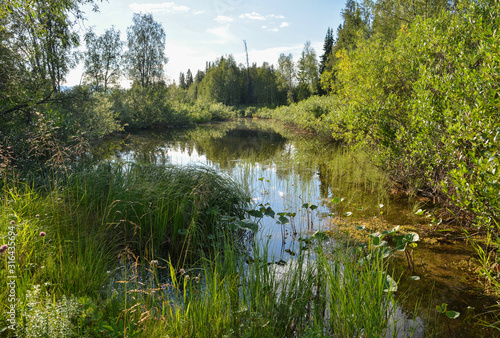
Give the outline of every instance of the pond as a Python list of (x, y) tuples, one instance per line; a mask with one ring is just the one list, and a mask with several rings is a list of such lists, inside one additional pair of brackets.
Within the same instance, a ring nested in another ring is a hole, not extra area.
[[(385, 174), (370, 162), (370, 155), (361, 150), (355, 152), (346, 147), (285, 126), (277, 122), (266, 120), (239, 119), (234, 121), (200, 125), (195, 128), (173, 129), (138, 132), (107, 140), (93, 149), (93, 155), (98, 159), (116, 161), (209, 166), (239, 182), (249, 190), (255, 207), (262, 205), (271, 207), (275, 212), (287, 212), (296, 214), (285, 227), (269, 217), (261, 222), (257, 238), (269, 244), (269, 253), (276, 262), (286, 262), (299, 250), (299, 237), (309, 235), (318, 230), (330, 230), (339, 224), (382, 223), (392, 226), (405, 224), (420, 229), (430, 222), (416, 211), (424, 206), (424, 201), (418, 199), (398, 198), (390, 194), (390, 186)], [(409, 280), (403, 259), (397, 269), (401, 270), (402, 303), (411, 318), (411, 313), (416, 307), (425, 312), (427, 318), (433, 318), (436, 332), (453, 335), (482, 336), (488, 332), (475, 324), (484, 318), (475, 316), (486, 311), (494, 301), (481, 293), (481, 289), (474, 277), (467, 271), (473, 250), (461, 243), (439, 244), (439, 240), (419, 244), (415, 257), (417, 264), (412, 274), (419, 274), (419, 282)], [(436, 317), (433, 312), (437, 303), (447, 303), (452, 308), (463, 313), (456, 321)], [(304, 204), (316, 206), (307, 209)]]
[[(261, 205), (269, 206), (276, 212), (292, 212), (297, 214), (289, 225), (284, 229), (272, 219), (264, 219), (259, 234), (269, 240), (271, 253), (279, 259), (285, 259), (293, 251), (299, 237), (313, 231), (330, 229), (332, 217), (340, 218), (367, 219), (380, 216), (382, 209), (384, 219), (393, 223), (415, 222), (418, 218), (409, 210), (406, 204), (392, 200), (388, 194), (386, 177), (369, 160), (367, 154), (360, 152), (355, 153), (344, 147), (284, 127), (278, 123), (265, 120), (242, 119), (234, 121), (199, 126), (195, 129), (173, 130), (134, 133), (123, 138), (109, 140), (94, 150), (94, 155), (101, 159), (164, 164), (199, 165), (212, 167), (244, 185), (250, 192), (255, 206)], [(314, 210), (302, 208), (305, 203), (317, 206)]]

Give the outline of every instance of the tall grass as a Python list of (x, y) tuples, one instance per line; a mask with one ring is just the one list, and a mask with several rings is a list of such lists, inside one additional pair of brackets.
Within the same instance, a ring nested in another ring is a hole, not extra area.
[(193, 256), (205, 244), (204, 239), (215, 231), (216, 223), (213, 217), (223, 215), (243, 217), (244, 212), (247, 208), (248, 195), (239, 185), (228, 177), (223, 177), (211, 169), (202, 167), (186, 167), (128, 164), (127, 165), (105, 163), (84, 171), (72, 180), (69, 185), (76, 202), (88, 209), (87, 213), (102, 215), (102, 226), (108, 229), (128, 243), (135, 252), (148, 252), (147, 259), (154, 259), (155, 255), (162, 257), (178, 257), (181, 253), (185, 256)]
[[(211, 249), (209, 238), (217, 227), (216, 217), (223, 215), (242, 216), (247, 206), (247, 193), (229, 178), (221, 176), (208, 168), (129, 165), (107, 163), (77, 169), (73, 174), (38, 190), (24, 183), (4, 180), (0, 204), (0, 245), (8, 244), (9, 248), (0, 255), (0, 279), (6, 281), (11, 274), (16, 276), (17, 321), (22, 325), (32, 314), (32, 306), (28, 297), (34, 286), (39, 285), (41, 295), (47, 292), (50, 299), (59, 299), (63, 296), (83, 297), (85, 303), (89, 303), (89, 308), (94, 308), (96, 304), (107, 304), (99, 313), (110, 311), (110, 316), (117, 315), (121, 312), (122, 304), (113, 302), (103, 291), (121, 258), (129, 252), (134, 253), (143, 259), (152, 259), (156, 257), (170, 257), (177, 262), (197, 259), (201, 251)], [(1, 304), (8, 306), (9, 289), (3, 287), (0, 292)], [(9, 270), (8, 256), (9, 252), (15, 252), (15, 272)], [(0, 322), (0, 331), (7, 326), (6, 316), (2, 315)], [(36, 301), (43, 309), (43, 301)]]
[[(19, 277), (16, 284), (18, 335), (25, 336), (37, 329), (43, 337), (97, 337), (170, 336), (181, 337), (236, 336), (247, 337), (324, 336), (379, 336), (392, 331), (392, 316), (396, 307), (393, 292), (388, 286), (387, 264), (381, 259), (375, 258), (360, 264), (361, 254), (334, 243), (321, 242), (322, 236), (305, 239), (297, 256), (283, 266), (269, 263), (276, 260), (269, 256), (266, 243), (255, 243), (250, 231), (230, 229), (227, 216), (243, 217), (247, 204), (246, 192), (238, 185), (207, 168), (114, 164), (108, 163), (80, 169), (61, 184), (54, 185), (49, 193), (40, 193), (25, 184), (9, 182), (5, 184), (0, 206), (1, 234), (5, 237), (7, 226), (13, 221), (16, 228), (16, 272)], [(3, 281), (7, 278), (7, 258), (2, 255), (0, 275)], [(8, 290), (2, 288), (0, 296), (3, 304), (7, 304)], [(0, 330), (7, 326), (6, 317), (1, 317)]]
[[(378, 337), (397, 332), (394, 316), (397, 307), (392, 290), (388, 287), (386, 266), (382, 259), (376, 259), (364, 264), (358, 264), (358, 254), (340, 247), (334, 250), (324, 250), (320, 245), (314, 250), (303, 250), (295, 259), (282, 266), (269, 263), (265, 248), (256, 248), (251, 254), (243, 255), (231, 241), (224, 241), (223, 253), (208, 257), (197, 265), (196, 269), (181, 271), (168, 262), (164, 268), (170, 272), (168, 281), (158, 287), (153, 301), (146, 289), (136, 298), (135, 306), (142, 308), (141, 313), (158, 313), (160, 319), (151, 316), (140, 326), (140, 313), (130, 320), (137, 323), (133, 330), (140, 330), (144, 337), (162, 336), (191, 337), (233, 336), (240, 337), (284, 337), (303, 336)], [(141, 287), (136, 282), (131, 288)], [(175, 294), (177, 301), (172, 301)]]

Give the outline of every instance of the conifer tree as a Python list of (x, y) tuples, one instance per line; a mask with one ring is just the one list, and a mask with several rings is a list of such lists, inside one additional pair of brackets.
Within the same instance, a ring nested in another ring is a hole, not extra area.
[(324, 72), (328, 63), (328, 61), (331, 57), (333, 49), (334, 41), (333, 33), (333, 29), (329, 27), (326, 34), (323, 49), (323, 53), (321, 56), (319, 72), (320, 72), (320, 75)]

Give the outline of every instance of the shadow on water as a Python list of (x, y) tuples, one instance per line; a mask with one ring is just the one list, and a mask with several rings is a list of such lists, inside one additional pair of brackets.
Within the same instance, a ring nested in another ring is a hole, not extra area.
[[(392, 198), (388, 191), (389, 185), (386, 176), (370, 162), (369, 155), (361, 151), (354, 152), (346, 147), (286, 127), (274, 121), (242, 119), (228, 122), (201, 125), (193, 129), (138, 132), (107, 140), (94, 148), (92, 155), (95, 159), (116, 160), (162, 164), (199, 165), (212, 167), (240, 182), (251, 192), (255, 206), (270, 206), (275, 212), (292, 212), (297, 213), (286, 226), (279, 225), (274, 219), (263, 219), (257, 240), (268, 242), (270, 254), (277, 262), (289, 260), (298, 250), (300, 237), (318, 230), (329, 230), (333, 219), (347, 221), (383, 219), (389, 226), (404, 224), (415, 225), (427, 221), (413, 212), (418, 202)], [(473, 254), (472, 248), (462, 244), (446, 245), (434, 245), (421, 243), (415, 253), (416, 269), (413, 273), (421, 276), (419, 281), (411, 281), (403, 259), (395, 268), (401, 276), (400, 284), (402, 309), (397, 310), (411, 319), (413, 311), (418, 306), (418, 313), (422, 313), (431, 326), (426, 335), (433, 333), (437, 336), (491, 336), (492, 333), (477, 324), (483, 319), (480, 314), (485, 312), (495, 301), (483, 295), (480, 286), (470, 270), (470, 258)], [(456, 320), (438, 317), (435, 306), (446, 302), (450, 308), (461, 312), (461, 316)], [(313, 210), (302, 207), (304, 203), (314, 204), (318, 208)]]

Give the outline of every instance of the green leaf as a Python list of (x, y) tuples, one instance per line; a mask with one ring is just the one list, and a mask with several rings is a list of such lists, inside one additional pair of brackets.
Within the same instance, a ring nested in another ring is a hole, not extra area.
[(418, 211), (414, 213), (417, 215), (421, 215), (426, 211), (424, 210), (421, 209), (417, 210)]
[(337, 204), (343, 201), (344, 199), (345, 198), (340, 198), (336, 197), (334, 198), (330, 201), (334, 204)]
[(344, 216), (348, 217), (352, 215), (352, 212), (348, 212), (344, 213)]
[(311, 205), (308, 207), (312, 210), (314, 210), (318, 208), (316, 205)]
[(401, 242), (397, 242), (396, 249), (398, 251), (405, 251), (407, 244), (406, 240)]
[(446, 311), (445, 313), (447, 317), (451, 319), (455, 319), (459, 317), (460, 315), (460, 313), (455, 311)]
[(285, 224), (289, 223), (289, 219), (283, 216), (280, 216), (279, 219), (279, 223), (281, 224)]
[(261, 209), (264, 213), (266, 216), (273, 218), (275, 217), (275, 212), (270, 208), (272, 207), (266, 207), (268, 208), (263, 208)]
[(447, 309), (447, 305), (448, 305), (447, 303), (443, 303), (441, 306), (437, 305), (436, 308), (436, 310), (440, 313), (444, 313)]
[(257, 233), (258, 231), (258, 224), (248, 219), (244, 219), (236, 222), (235, 223), (240, 229), (252, 231), (252, 232)]
[(420, 280), (420, 277), (418, 276), (410, 276), (410, 279), (415, 281)]
[(384, 292), (396, 292), (398, 287), (397, 282), (393, 280), (391, 276), (387, 274), (386, 278)]
[(323, 232), (319, 231), (316, 231), (311, 238), (314, 239), (318, 240), (320, 242), (324, 241), (323, 240), (328, 238), (328, 235)]
[(264, 216), (263, 212), (259, 210), (252, 210), (248, 211), (248, 213), (249, 215), (254, 217), (261, 218)]
[(406, 239), (410, 242), (417, 242), (419, 239), (419, 235), (416, 233), (412, 232), (405, 235), (405, 239)]
[(399, 230), (399, 226), (394, 227), (393, 229), (384, 231), (384, 232), (381, 233), (384, 235), (390, 235), (397, 232)]
[(366, 226), (364, 225), (359, 225), (361, 226), (356, 226), (356, 229), (359, 230), (364, 230)]
[(378, 256), (382, 258), (386, 258), (392, 254), (392, 250), (391, 249), (387, 247), (382, 247), (388, 242), (382, 241), (381, 245), (376, 248), (373, 252), (373, 254)]

